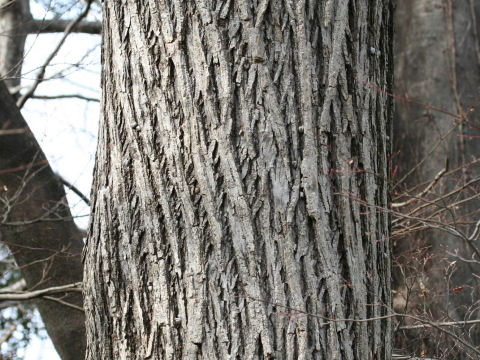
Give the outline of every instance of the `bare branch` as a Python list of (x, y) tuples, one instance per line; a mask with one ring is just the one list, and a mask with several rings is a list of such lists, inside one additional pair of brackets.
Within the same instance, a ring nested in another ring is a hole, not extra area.
[(86, 196), (75, 186), (62, 177), (61, 175), (57, 174), (56, 174), (60, 181), (67, 187), (71, 190), (78, 196), (88, 205), (90, 204), (90, 201), (87, 196)]
[[(72, 20), (65, 20), (56, 19), (52, 20), (33, 20), (32, 24), (29, 27), (29, 33), (55, 33), (64, 32), (68, 24), (72, 22)], [(101, 34), (102, 25), (101, 22), (82, 21), (78, 23), (72, 31), (76, 33), (95, 34)]]
[(5, 135), (13, 135), (20, 134), (24, 133), (28, 131), (28, 128), (21, 128), (17, 129), (8, 129), (0, 130), (0, 136)]
[(447, 167), (446, 167), (440, 171), (435, 177), (431, 183), (419, 194), (404, 202), (398, 203), (392, 203), (391, 206), (393, 208), (398, 208), (406, 206), (411, 204), (415, 201), (422, 198), (437, 184), (440, 179), (447, 171)]
[(53, 294), (71, 292), (82, 292), (82, 282), (75, 283), (61, 286), (52, 287), (34, 291), (15, 293), (7, 293), (9, 294), (4, 293), (0, 294), (0, 301), (7, 301), (30, 300), (35, 298)]
[(468, 241), (474, 241), (477, 237), (479, 233), (480, 227), (480, 220), (478, 220), (475, 226), (474, 230), (470, 236), (468, 237)]
[(8, 288), (0, 289), (0, 302), (5, 303), (9, 308), (17, 303), (14, 302), (30, 300), (34, 298), (40, 297), (44, 299), (57, 302), (65, 306), (67, 306), (83, 312), (83, 308), (74, 304), (65, 301), (60, 298), (46, 295), (47, 294), (52, 294), (70, 292), (82, 292), (82, 282), (62, 286), (46, 288), (41, 290), (25, 292), (17, 290), (14, 286), (18, 287), (23, 285), (22, 289), (27, 285), (23, 279)]
[(92, 0), (88, 0), (85, 8), (83, 12), (75, 19), (69, 23), (65, 29), (63, 37), (41, 67), (39, 72), (34, 83), (27, 92), (22, 95), (17, 102), (17, 105), (20, 109), (25, 103), (34, 93), (40, 83), (43, 82), (45, 76), (46, 68), (57, 54), (63, 45), (66, 39), (76, 26), (78, 24), (86, 17), (89, 11), (91, 6)]
[(437, 360), (433, 358), (417, 357), (412, 357), (408, 355), (392, 354), (392, 360)]
[(448, 136), (450, 136), (457, 127), (457, 124), (456, 124), (450, 128), (447, 132), (440, 136), (438, 140), (423, 158), (414, 166), (399, 180), (394, 184), (392, 189), (396, 189), (399, 185), (404, 183), (406, 179), (420, 167), (436, 150), (443, 142)]
[(48, 161), (46, 160), (42, 160), (37, 162), (32, 162), (24, 165), (20, 165), (16, 167), (12, 168), (4, 169), (0, 169), (0, 174), (12, 173), (23, 170), (26, 170), (34, 167), (47, 165), (48, 163)]
[(12, 324), (8, 330), (6, 332), (0, 339), (0, 345), (8, 341), (13, 334), (17, 327), (18, 326), (16, 322), (15, 324)]
[(432, 327), (435, 328), (440, 331), (453, 338), (462, 344), (467, 348), (473, 352), (478, 355), (480, 355), (480, 350), (470, 343), (466, 341), (452, 332), (443, 328), (443, 326), (438, 323), (432, 322), (412, 315), (404, 314), (398, 314), (398, 313), (395, 315), (408, 318), (421, 322), (428, 327)]
[(57, 298), (50, 296), (42, 296), (42, 298), (52, 301), (57, 302), (61, 304), (83, 312), (85, 310), (81, 307), (65, 301), (59, 298)]
[[(65, 99), (74, 98), (82, 100), (95, 102), (99, 102), (101, 101), (97, 98), (88, 97), (78, 94), (68, 94), (64, 95), (56, 95), (52, 96), (38, 95), (34, 95), (30, 98), (35, 99), (48, 100), (61, 99)], [(1, 134), (1, 129), (0, 131), (0, 136)]]
[(421, 357), (413, 356), (413, 357), (409, 355), (392, 354), (392, 360), (436, 360), (438, 359), (430, 358)]
[(475, 319), (477, 320), (462, 321), (442, 322), (438, 322), (430, 324), (429, 324), (407, 325), (399, 327), (399, 330), (408, 330), (424, 328), (429, 328), (433, 326), (432, 324), (434, 324), (437, 326), (442, 326), (446, 327), (451, 326), (463, 326), (467, 325), (480, 324), (480, 319)]
[(23, 291), (26, 287), (26, 283), (24, 279), (21, 279), (13, 284), (0, 289), (0, 294), (10, 293)]

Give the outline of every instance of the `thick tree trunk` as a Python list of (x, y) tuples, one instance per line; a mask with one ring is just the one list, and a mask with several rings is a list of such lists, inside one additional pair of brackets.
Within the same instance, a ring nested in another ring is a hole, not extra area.
[(391, 318), (361, 321), (389, 314), (391, 300), (390, 277), (389, 217), (381, 208), (387, 207), (387, 162), (389, 121), (392, 115), (392, 101), (383, 93), (392, 87), (392, 1), (226, 1), (122, 2), (104, 1), (103, 104), (94, 180), (92, 216), (85, 260), (85, 304), (87, 319), (87, 359), (245, 359), (266, 358), (289, 359), (390, 359), (392, 333)]
[[(433, 219), (447, 223), (456, 222), (458, 229), (468, 234), (472, 232), (472, 221), (478, 221), (478, 200), (456, 206), (449, 206), (452, 200), (461, 200), (478, 194), (478, 183), (479, 165), (467, 165), (478, 156), (480, 128), (478, 113), (480, 78), (480, 2), (472, 0), (459, 1), (449, 0), (408, 0), (399, 2), (396, 17), (397, 34), (395, 63), (396, 67), (396, 93), (445, 110), (440, 112), (417, 104), (400, 103), (396, 106), (397, 114), (394, 128), (396, 149), (401, 151), (399, 158), (400, 178), (431, 152), (427, 160), (410, 175), (398, 191), (432, 179), (445, 165), (445, 159), (449, 159), (450, 169), (462, 169), (452, 174), (444, 176), (436, 187), (425, 196), (432, 200), (432, 194), (443, 195), (477, 178), (466, 190), (439, 203), (433, 209), (449, 208)], [(472, 259), (472, 247), (458, 237), (438, 230), (416, 235), (410, 239), (398, 239), (397, 253), (402, 253), (408, 249), (419, 252), (419, 239), (424, 239), (422, 246), (427, 246), (432, 252), (425, 257), (430, 259), (412, 274), (404, 270), (403, 274), (416, 279), (416, 284), (408, 296), (403, 277), (399, 277), (398, 289), (399, 295), (409, 299), (407, 312), (424, 312), (438, 320), (442, 319), (461, 320), (478, 317), (474, 303), (478, 297), (479, 285), (478, 279), (471, 274), (480, 272), (478, 264), (464, 259)], [(438, 339), (424, 339), (418, 334), (410, 332), (407, 341), (409, 349), (420, 351), (419, 340), (424, 342), (424, 353), (434, 356), (448, 350), (453, 359), (452, 344), (444, 341), (438, 345)], [(410, 256), (400, 257), (400, 266), (407, 269), (412, 267)], [(478, 332), (473, 329), (459, 335), (465, 337), (470, 335), (478, 345)], [(452, 292), (452, 288), (461, 288), (461, 292)], [(409, 195), (421, 192), (417, 190)], [(464, 354), (458, 357), (465, 358)]]
[[(0, 81), (0, 238), (11, 250), (29, 288), (34, 290), (78, 282), (82, 282), (82, 271), (81, 254), (83, 246), (82, 236), (72, 219), (62, 184), (53, 172), (33, 135), (29, 130), (6, 86)], [(54, 345), (62, 359), (80, 360), (84, 358), (86, 342), (85, 337), (84, 312), (53, 300), (42, 299), (35, 302)], [(78, 293), (51, 295), (77, 307), (82, 307), (82, 296)]]

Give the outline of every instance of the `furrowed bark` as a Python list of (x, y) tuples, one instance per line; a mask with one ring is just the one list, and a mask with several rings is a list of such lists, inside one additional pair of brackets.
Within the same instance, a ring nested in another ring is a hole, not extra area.
[[(29, 289), (35, 290), (74, 283), (82, 281), (82, 271), (81, 254), (83, 246), (82, 236), (71, 216), (63, 187), (49, 165), (43, 153), (4, 84), (0, 81), (0, 240), (5, 243), (13, 254)], [(83, 312), (51, 300), (40, 299), (35, 301), (50, 337), (62, 360), (78, 360), (85, 358), (85, 318)], [(53, 296), (77, 306), (82, 306), (82, 294), (72, 292)]]
[(392, 88), (392, 1), (259, 1), (213, 2), (203, 1), (116, 2), (104, 1), (103, 86), (102, 111), (92, 197), (92, 215), (85, 257), (85, 304), (87, 320), (87, 359), (147, 358), (176, 359), (253, 359), (257, 358), (300, 359), (390, 359), (392, 332), (390, 318), (356, 322), (343, 319), (368, 319), (386, 315), (391, 304), (389, 216), (378, 208), (387, 208), (387, 158), (392, 102), (384, 93)]

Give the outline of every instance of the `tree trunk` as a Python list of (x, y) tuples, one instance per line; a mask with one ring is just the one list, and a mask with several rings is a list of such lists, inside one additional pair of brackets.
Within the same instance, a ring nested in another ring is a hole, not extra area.
[[(82, 281), (82, 271), (81, 254), (83, 246), (82, 236), (71, 216), (63, 187), (57, 176), (53, 172), (39, 146), (4, 84), (0, 81), (0, 240), (8, 246), (21, 270), (27, 284), (28, 288), (37, 290), (54, 286), (69, 284)], [(86, 343), (85, 339), (84, 312), (53, 300), (42, 299), (35, 301), (50, 337), (62, 360), (78, 360), (84, 358)], [(78, 293), (51, 295), (77, 307), (82, 307), (82, 296)]]
[(92, 213), (85, 259), (85, 304), (87, 319), (87, 359), (262, 359), (390, 359), (392, 335), (391, 318), (361, 321), (389, 314), (391, 301), (390, 278), (389, 215), (381, 209), (388, 207), (387, 158), (392, 102), (384, 93), (392, 88), (392, 1), (260, 1), (122, 2), (106, 0), (104, 4), (103, 103), (93, 188)]
[(25, 41), (28, 34), (27, 26), (32, 20), (29, 4), (29, 0), (0, 0), (0, 29), (1, 33), (0, 40), (0, 69), (1, 79), (4, 80), (8, 88), (14, 90), (20, 86), (21, 72), (23, 61)]
[[(424, 196), (430, 200), (460, 187), (477, 178), (470, 186), (453, 198), (456, 202), (479, 193), (478, 187), (480, 170), (478, 162), (474, 165), (468, 164), (477, 157), (480, 149), (478, 112), (480, 79), (480, 2), (472, 0), (459, 1), (449, 0), (407, 0), (398, 2), (396, 19), (397, 37), (395, 53), (396, 79), (396, 94), (436, 107), (442, 111), (436, 111), (428, 106), (400, 103), (396, 106), (395, 136), (395, 149), (401, 151), (398, 161), (401, 169), (399, 179), (431, 152), (426, 161), (407, 177), (399, 191), (431, 180), (444, 168), (447, 157), (449, 161), (449, 170), (461, 169), (449, 175), (445, 175), (434, 189)], [(469, 320), (471, 316), (478, 318), (476, 302), (480, 283), (472, 273), (479, 274), (480, 268), (473, 257), (472, 245), (446, 232), (431, 231), (406, 239), (398, 239), (397, 253), (401, 254), (408, 250), (418, 253), (421, 247), (428, 247), (427, 261), (418, 270), (408, 271), (412, 266), (410, 256), (400, 257), (400, 266), (407, 270), (402, 273), (416, 279), (410, 294), (406, 295), (405, 280), (399, 276), (399, 294), (409, 299), (406, 311), (434, 315), (434, 319)], [(451, 196), (440, 203), (434, 209), (449, 208), (433, 219), (446, 223), (456, 223), (457, 229), (468, 234), (472, 233), (472, 221), (478, 221), (479, 200), (456, 206), (449, 206), (452, 201)], [(443, 355), (448, 348), (449, 358), (453, 358), (454, 354), (452, 343), (436, 339), (424, 339), (417, 333), (409, 332), (407, 338), (408, 350), (420, 351), (419, 340), (424, 342), (424, 355)], [(480, 334), (473, 328), (459, 335), (477, 343)], [(453, 293), (453, 287), (462, 290)], [(425, 240), (420, 247), (419, 239)], [(465, 353), (457, 358), (466, 358)], [(419, 190), (409, 194), (415, 195)], [(419, 217), (425, 214), (417, 213)]]
[[(82, 281), (83, 273), (81, 258), (83, 243), (82, 235), (71, 217), (62, 183), (52, 170), (39, 146), (6, 87), (11, 91), (18, 91), (23, 60), (25, 40), (32, 23), (28, 0), (0, 0), (0, 78), (5, 80), (5, 84), (0, 80), (0, 240), (5, 243), (13, 254), (29, 289), (39, 289), (68, 284)], [(42, 299), (35, 301), (47, 331), (56, 349), (63, 360), (78, 360), (84, 358), (86, 343), (84, 317), (83, 312), (55, 301)], [(82, 307), (82, 295), (69, 293), (57, 295), (63, 301), (78, 307)]]

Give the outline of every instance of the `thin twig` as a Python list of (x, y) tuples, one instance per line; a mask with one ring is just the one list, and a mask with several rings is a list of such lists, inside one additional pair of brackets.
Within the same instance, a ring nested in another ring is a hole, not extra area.
[(419, 194), (404, 202), (398, 203), (391, 203), (391, 207), (394, 208), (398, 208), (406, 206), (411, 204), (416, 201), (416, 200), (421, 199), (437, 184), (440, 179), (447, 171), (447, 167), (446, 167), (440, 171), (435, 177), (431, 183)]
[(58, 178), (62, 183), (63, 184), (71, 190), (78, 196), (88, 205), (90, 204), (90, 201), (87, 196), (86, 196), (75, 186), (62, 177), (60, 174), (56, 174)]
[[(64, 95), (55, 95), (51, 96), (41, 95), (34, 95), (30, 98), (35, 99), (47, 100), (66, 99), (77, 99), (94, 102), (100, 102), (99, 98), (94, 98), (85, 96), (78, 94), (68, 94)], [(1, 132), (0, 130), (0, 134), (1, 136)]]
[[(480, 177), (476, 177), (463, 185), (460, 187), (448, 193), (441, 196), (434, 200), (426, 202), (426, 204), (424, 204), (412, 210), (408, 215), (411, 216), (416, 213), (430, 206), (435, 205), (444, 200), (458, 193), (468, 187), (480, 181)], [(395, 219), (392, 223), (395, 223), (399, 221), (399, 219)]]
[(437, 329), (438, 330), (446, 334), (455, 339), (473, 352), (477, 354), (478, 355), (480, 355), (480, 350), (476, 348), (476, 347), (450, 331), (443, 328), (443, 326), (437, 323), (422, 319), (412, 315), (404, 314), (398, 314), (398, 313), (395, 315), (406, 317), (423, 323)]
[(85, 310), (81, 307), (76, 305), (65, 301), (58, 298), (53, 297), (49, 296), (42, 296), (42, 298), (52, 301), (53, 301), (57, 302), (61, 304), (83, 312)]
[[(478, 319), (476, 320), (460, 321), (444, 322), (440, 322), (434, 323), (438, 326), (448, 327), (449, 326), (463, 326), (467, 325), (480, 324), (480, 320)], [(399, 327), (399, 330), (408, 330), (424, 328), (429, 328), (433, 326), (430, 324), (419, 324), (417, 325), (407, 325)]]
[(401, 179), (396, 182), (392, 189), (393, 189), (397, 188), (400, 184), (404, 183), (405, 180), (429, 158), (440, 145), (457, 127), (457, 125), (453, 125), (444, 135), (442, 135), (430, 150), (420, 162), (419, 162), (408, 171)]
[[(476, 164), (480, 163), (480, 158), (470, 161), (469, 163), (463, 164), (460, 165), (453, 169), (448, 171), (444, 176), (449, 176), (454, 174), (460, 171), (462, 171), (466, 168), (469, 168)], [(405, 194), (411, 193), (415, 191), (419, 188), (424, 186), (424, 185), (428, 184), (433, 180), (425, 180), (427, 181), (423, 181), (416, 184), (410, 188), (404, 191)], [(396, 200), (401, 198), (405, 195), (400, 194), (394, 199)]]
[(46, 295), (58, 293), (73, 292), (82, 292), (82, 282), (75, 283), (66, 285), (47, 288), (39, 290), (18, 293), (0, 294), (0, 301), (7, 301), (14, 300), (12, 301), (21, 300), (30, 300), (34, 298), (41, 297)]

